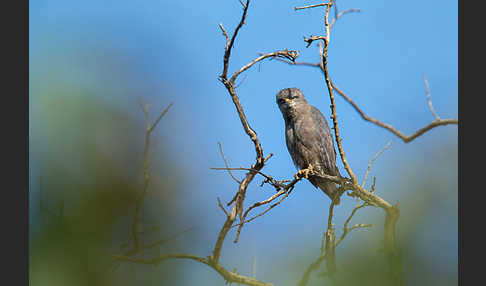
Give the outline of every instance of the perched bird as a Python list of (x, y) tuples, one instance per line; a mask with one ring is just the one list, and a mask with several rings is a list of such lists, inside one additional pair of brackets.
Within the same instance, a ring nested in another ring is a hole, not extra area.
[[(308, 103), (303, 94), (298, 88), (286, 88), (278, 92), (276, 96), (276, 101), (285, 121), (285, 126), (286, 144), (295, 166), (300, 169), (295, 175), (303, 173), (306, 178), (317, 188), (318, 187), (333, 200), (338, 192), (338, 188), (335, 183), (312, 174), (318, 174), (323, 173), (334, 176), (341, 176), (336, 165), (336, 155), (333, 138), (329, 127), (325, 118), (319, 110)], [(336, 196), (335, 204), (340, 204), (339, 196)]]

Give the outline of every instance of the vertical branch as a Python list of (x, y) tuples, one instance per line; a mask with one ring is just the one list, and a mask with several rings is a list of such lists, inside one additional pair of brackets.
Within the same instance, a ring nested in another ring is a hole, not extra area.
[(221, 229), (218, 235), (218, 237), (214, 248), (212, 254), (209, 258), (210, 263), (218, 264), (221, 253), (222, 245), (225, 239), (228, 232), (231, 228), (236, 218), (236, 203), (232, 208), (231, 213), (227, 216), (226, 220)]
[(335, 240), (335, 236), (334, 229), (332, 221), (333, 217), (333, 211), (335, 203), (336, 202), (332, 201), (330, 206), (328, 220), (328, 225), (325, 237), (325, 247), (326, 251), (325, 255), (326, 263), (327, 273), (333, 284), (337, 284), (336, 283), (334, 275), (336, 271), (335, 256), (335, 246), (336, 248)]
[(333, 121), (333, 128), (335, 132), (335, 136), (338, 147), (339, 153), (345, 168), (352, 180), (353, 184), (358, 184), (358, 180), (351, 169), (347, 160), (342, 146), (337, 118), (337, 115), (335, 105), (335, 101), (332, 84), (331, 83), (327, 63), (327, 58), (328, 46), (330, 41), (329, 18), (329, 11), (334, 1), (330, 0), (328, 5), (326, 6), (325, 19), (325, 24), (326, 34), (327, 40), (324, 41), (324, 45), (322, 51), (322, 65), (329, 94), (331, 103), (332, 116), (331, 117)]
[[(360, 186), (356, 177), (348, 163), (342, 145), (339, 129), (335, 104), (335, 100), (333, 90), (333, 86), (330, 79), (327, 63), (327, 55), (330, 38), (329, 11), (334, 2), (331, 0), (326, 5), (325, 16), (325, 28), (326, 36), (312, 36), (308, 39), (303, 38), (309, 45), (315, 40), (322, 40), (324, 44), (321, 50), (321, 62), (319, 66), (324, 75), (326, 84), (328, 90), (331, 103), (331, 117), (333, 121), (333, 128), (335, 132), (335, 137), (338, 147), (339, 153), (345, 168), (351, 179), (355, 193), (362, 199), (368, 203), (383, 208), (386, 212), (384, 241), (385, 245), (385, 249), (390, 259), (390, 264), (393, 281), (401, 286), (403, 280), (400, 265), (401, 261), (396, 248), (396, 240), (395, 235), (396, 223), (399, 217), (399, 210), (398, 206), (393, 206), (379, 197), (365, 190)], [(327, 242), (334, 239), (334, 233), (330, 222), (326, 238), (326, 257), (329, 275), (332, 275), (334, 270), (333, 265), (335, 266), (333, 258), (334, 253), (329, 252), (335, 250), (332, 248), (328, 249)], [(332, 205), (331, 204), (330, 215), (331, 220)], [(425, 129), (422, 133), (426, 131)]]
[(426, 91), (427, 103), (428, 101), (429, 108), (431, 112), (437, 121), (440, 121), (441, 119), (436, 112), (432, 104), (430, 89), (428, 81), (425, 74), (424, 73), (423, 79), (424, 77), (424, 82)]
[(390, 269), (390, 278), (393, 285), (403, 285), (403, 280), (402, 261), (401, 254), (397, 247), (395, 229), (396, 231), (396, 224), (398, 220), (400, 215), (400, 211), (397, 202), (397, 205), (391, 208), (386, 211), (384, 240), (385, 252), (389, 261)]
[[(223, 62), (223, 71), (221, 77), (223, 78), (227, 78), (228, 69), (229, 65), (229, 60), (231, 53), (232, 47), (233, 45), (239, 30), (243, 26), (249, 6), (251, 0), (247, 0), (246, 5), (244, 5), (243, 13), (240, 21), (237, 27), (236, 27), (232, 37), (228, 45), (228, 41), (225, 48), (225, 52)], [(227, 36), (227, 34), (221, 24), (220, 23), (220, 27), (223, 31)]]
[(147, 123), (146, 127), (145, 138), (144, 150), (143, 155), (143, 167), (142, 172), (144, 181), (142, 191), (139, 195), (136, 201), (134, 220), (132, 226), (132, 233), (131, 235), (134, 241), (134, 249), (136, 253), (140, 248), (140, 244), (138, 234), (138, 230), (140, 222), (141, 216), (141, 211), (142, 203), (146, 195), (150, 181), (148, 153), (149, 153), (150, 145), (151, 134), (154, 129), (158, 124), (163, 116), (166, 114), (173, 104), (172, 102), (168, 105), (164, 111), (158, 116), (154, 124), (152, 125), (149, 112), (148, 110), (151, 104), (148, 104), (144, 107), (140, 101), (140, 104), (145, 115)]

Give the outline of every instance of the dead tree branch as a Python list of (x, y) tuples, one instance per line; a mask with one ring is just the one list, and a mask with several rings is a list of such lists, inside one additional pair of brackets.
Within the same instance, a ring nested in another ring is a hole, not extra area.
[(428, 81), (425, 74), (424, 73), (423, 79), (424, 77), (424, 85), (425, 83), (427, 101), (429, 106), (429, 108), (431, 112), (435, 118), (435, 119), (440, 121), (441, 120), (437, 113), (436, 113), (434, 108), (432, 104), (430, 89)]
[[(395, 229), (396, 223), (399, 217), (399, 210), (398, 206), (393, 206), (381, 198), (361, 187), (348, 162), (342, 146), (339, 130), (338, 121), (335, 104), (335, 100), (333, 90), (333, 85), (331, 82), (327, 64), (328, 48), (330, 41), (329, 11), (333, 4), (333, 0), (330, 0), (326, 6), (325, 14), (324, 15), (325, 21), (324, 25), (326, 36), (309, 37), (311, 38), (303, 40), (307, 42), (307, 47), (315, 40), (323, 40), (324, 44), (320, 53), (321, 62), (319, 66), (324, 75), (325, 82), (327, 87), (331, 104), (331, 115), (335, 137), (337, 143), (340, 156), (344, 166), (352, 181), (353, 194), (357, 196), (369, 204), (380, 207), (385, 210), (386, 214), (385, 223), (385, 232), (384, 236), (385, 240), (385, 248), (391, 257), (396, 258), (396, 246)], [(393, 267), (398, 263), (393, 264), (390, 264), (391, 268), (392, 276), (396, 277), (395, 281), (401, 281), (401, 269)], [(325, 241), (333, 239), (334, 232), (328, 232), (328, 236)], [(332, 271), (333, 261), (327, 261), (330, 265)], [(393, 261), (397, 261), (395, 258)]]
[(139, 233), (138, 229), (140, 221), (142, 203), (146, 195), (148, 188), (150, 180), (149, 169), (148, 154), (150, 146), (150, 142), (151, 134), (162, 118), (169, 110), (173, 105), (172, 101), (166, 108), (157, 118), (152, 125), (149, 112), (150, 103), (144, 106), (141, 102), (139, 102), (142, 109), (145, 115), (147, 123), (146, 131), (145, 136), (145, 143), (143, 155), (143, 175), (144, 179), (143, 188), (136, 201), (135, 214), (132, 226), (132, 233), (131, 237), (134, 242), (134, 249), (136, 253), (140, 248), (140, 244), (138, 234)]
[(442, 119), (436, 120), (421, 128), (416, 131), (412, 135), (408, 136), (402, 133), (389, 124), (383, 123), (378, 120), (374, 118), (370, 117), (363, 112), (353, 100), (342, 91), (333, 84), (334, 89), (349, 103), (353, 106), (355, 110), (359, 113), (364, 120), (375, 124), (381, 127), (390, 131), (401, 139), (406, 143), (408, 143), (422, 135), (426, 132), (436, 127), (445, 125), (454, 124), (458, 124), (458, 119)]
[(391, 141), (390, 141), (374, 156), (373, 160), (372, 158), (370, 162), (369, 161), (368, 167), (363, 180), (362, 187), (364, 188), (365, 185), (372, 165), (377, 158), (391, 145)]
[(241, 222), (243, 222), (243, 203), (246, 195), (246, 191), (248, 186), (254, 178), (257, 173), (264, 167), (265, 163), (271, 156), (265, 157), (260, 143), (256, 133), (249, 124), (238, 96), (236, 92), (235, 82), (238, 76), (255, 64), (267, 58), (277, 58), (281, 57), (293, 61), (298, 56), (298, 52), (286, 50), (278, 51), (262, 55), (249, 63), (238, 70), (228, 79), (229, 60), (236, 37), (238, 33), (245, 21), (250, 2), (249, 0), (243, 6), (243, 12), (239, 23), (235, 29), (231, 38), (221, 24), (219, 25), (226, 39), (225, 51), (223, 61), (223, 70), (220, 79), (225, 86), (234, 104), (243, 128), (245, 132), (253, 142), (256, 154), (256, 161), (245, 175), (244, 179), (240, 181), (238, 190), (234, 199), (234, 204), (231, 211), (226, 220), (218, 236), (211, 258), (217, 263), (219, 259), (222, 245), (227, 233), (232, 226), (238, 214)]
[(356, 8), (351, 8), (353, 9), (348, 9), (341, 12), (337, 13), (331, 22), (329, 26), (331, 30), (332, 28), (338, 19), (343, 16), (349, 13), (357, 13), (361, 12), (361, 10)]
[(369, 224), (357, 224), (349, 228), (348, 229), (348, 225), (350, 221), (357, 211), (362, 208), (369, 205), (370, 204), (364, 203), (360, 205), (359, 205), (354, 208), (349, 216), (346, 220), (344, 224), (343, 231), (342, 235), (340, 237), (335, 244), (336, 248), (338, 246), (348, 233), (355, 229), (359, 228), (370, 227), (373, 225)]
[(333, 90), (327, 66), (327, 57), (328, 47), (330, 40), (329, 15), (330, 8), (333, 4), (333, 0), (331, 0), (326, 4), (325, 17), (325, 26), (326, 36), (312, 36), (308, 39), (303, 39), (308, 43), (307, 47), (315, 40), (323, 40), (324, 44), (322, 51), (322, 65), (325, 78), (326, 85), (328, 90), (331, 103), (331, 107), (333, 126), (335, 137), (337, 143), (340, 156), (345, 168), (354, 184), (357, 184), (358, 182), (348, 162), (342, 146), (341, 139), (339, 133), (339, 128), (337, 119), (337, 115), (335, 106), (335, 102)]
[(217, 272), (224, 278), (227, 283), (236, 283), (255, 286), (272, 286), (272, 284), (263, 282), (250, 277), (244, 276), (233, 271), (229, 271), (219, 264), (210, 258), (205, 258), (197, 256), (190, 254), (170, 254), (164, 256), (156, 257), (148, 260), (140, 258), (135, 258), (127, 256), (120, 256), (114, 255), (113, 257), (119, 261), (143, 264), (156, 265), (161, 263), (170, 259), (186, 259), (196, 261), (205, 264), (213, 269)]
[[(454, 124), (458, 125), (458, 120), (453, 118), (449, 119), (441, 119), (435, 112), (431, 103), (430, 95), (430, 91), (427, 91), (428, 81), (426, 85), (427, 98), (429, 106), (431, 109), (432, 113), (436, 119), (427, 125), (419, 129), (410, 135), (406, 135), (399, 131), (395, 128), (389, 124), (380, 121), (376, 119), (365, 114), (357, 104), (345, 93), (340, 89), (333, 83), (331, 83), (334, 90), (340, 95), (359, 113), (363, 120), (370, 122), (391, 132), (398, 137), (405, 143), (408, 143), (432, 129), (436, 127)], [(306, 66), (319, 68), (324, 74), (320, 63), (296, 62), (289, 61), (285, 59), (281, 58), (277, 58), (277, 60), (291, 65), (300, 66)], [(320, 38), (313, 36), (311, 38), (311, 42), (315, 40)], [(309, 42), (309, 39), (305, 39), (306, 42)]]
[(315, 8), (318, 7), (327, 6), (331, 5), (332, 7), (332, 2), (330, 3), (323, 3), (311, 5), (306, 6), (298, 7), (297, 6), (293, 8), (297, 11), (298, 10), (299, 10), (311, 8)]
[(239, 184), (241, 183), (240, 180), (239, 180), (234, 176), (232, 172), (229, 168), (229, 166), (226, 158), (222, 149), (222, 146), (220, 142), (218, 142), (218, 146), (219, 146), (220, 153), (224, 161), (226, 167), (228, 171), (228, 172), (233, 179), (233, 180)]

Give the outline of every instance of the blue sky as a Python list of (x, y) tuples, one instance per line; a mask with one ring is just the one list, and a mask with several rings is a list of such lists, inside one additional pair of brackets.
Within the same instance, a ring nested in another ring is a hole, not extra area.
[[(171, 152), (168, 156), (194, 175), (186, 181), (188, 190), (194, 190), (185, 203), (200, 219), (199, 224), (202, 238), (195, 251), (204, 256), (210, 252), (223, 218), (216, 204), (216, 196), (228, 201), (237, 187), (227, 174), (209, 169), (223, 165), (216, 142), (221, 142), (231, 165), (247, 167), (254, 162), (255, 155), (251, 142), (244, 133), (230, 98), (218, 78), (222, 70), (225, 39), (217, 26), (221, 22), (231, 35), (240, 18), (242, 8), (238, 0), (196, 1), (40, 1), (30, 1), (30, 152), (31, 176), (36, 177), (44, 163), (37, 159), (48, 141), (43, 130), (35, 127), (35, 121), (48, 111), (42, 108), (37, 98), (47, 89), (58, 84), (90, 90), (103, 101), (137, 119), (143, 129), (143, 116), (138, 107), (137, 98), (153, 102), (153, 110), (164, 108), (172, 100), (173, 108), (158, 128)], [(329, 72), (334, 83), (349, 95), (367, 114), (392, 125), (408, 135), (434, 119), (427, 106), (423, 76), (427, 75), (435, 109), (442, 118), (457, 118), (457, 1), (353, 1), (339, 0), (338, 9), (360, 8), (362, 12), (345, 15), (333, 27), (329, 51)], [(409, 176), (417, 176), (424, 181), (431, 177), (446, 181), (443, 191), (452, 197), (435, 208), (435, 222), (427, 222), (431, 227), (418, 234), (417, 239), (425, 246), (437, 241), (446, 246), (431, 253), (445, 253), (447, 259), (441, 262), (455, 272), (457, 260), (457, 126), (438, 127), (411, 143), (405, 144), (391, 133), (365, 121), (337, 94), (336, 102), (344, 149), (350, 164), (361, 181), (370, 159), (390, 140), (393, 144), (374, 164), (371, 174), (377, 176), (379, 194), (391, 202), (407, 200), (410, 190), (399, 186)], [(296, 172), (285, 146), (284, 123), (275, 101), (275, 95), (282, 88), (299, 87), (310, 103), (318, 107), (329, 121), (329, 99), (322, 74), (315, 68), (290, 66), (274, 60), (255, 65), (241, 76), (237, 91), (251, 126), (257, 132), (265, 153), (275, 153), (264, 171), (280, 179), (288, 178)], [(290, 198), (272, 213), (245, 227), (239, 244), (226, 243), (222, 259), (226, 265), (238, 265), (242, 272), (249, 269), (255, 255), (267, 250), (279, 257), (288, 249), (298, 248), (295, 237), (318, 249), (320, 245), (320, 234), (326, 220), (329, 201), (308, 182), (301, 182)], [(317, 44), (307, 48), (302, 38), (323, 33), (323, 9), (293, 10), (294, 5), (306, 5), (308, 1), (252, 1), (246, 21), (235, 44), (230, 62), (230, 74), (256, 57), (258, 53), (284, 49), (299, 50), (299, 61), (318, 62)], [(267, 187), (261, 192), (258, 179), (250, 186), (248, 204), (266, 197), (272, 191)], [(212, 282), (209, 269), (191, 265), (196, 277)], [(381, 220), (383, 214), (377, 210), (362, 212), (361, 220)], [(271, 259), (260, 256), (262, 269), (272, 267)], [(341, 208), (346, 211), (355, 203), (348, 198)], [(191, 285), (196, 280), (186, 277), (181, 285)], [(336, 225), (343, 224), (344, 214), (336, 218)], [(452, 223), (441, 227), (441, 218)], [(36, 189), (33, 181), (31, 199)], [(404, 216), (413, 209), (403, 209)], [(341, 173), (346, 173), (339, 162)]]

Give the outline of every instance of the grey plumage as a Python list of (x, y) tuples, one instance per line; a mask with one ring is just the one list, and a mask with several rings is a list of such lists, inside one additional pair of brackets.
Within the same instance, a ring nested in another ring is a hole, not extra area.
[[(326, 174), (335, 176), (340, 175), (339, 171), (336, 165), (336, 155), (333, 138), (329, 127), (325, 118), (319, 110), (313, 106), (309, 104), (300, 90), (296, 88), (287, 88), (278, 92), (276, 96), (277, 103), (285, 121), (286, 144), (289, 152), (295, 165), (298, 169), (305, 169), (311, 164), (314, 171), (318, 173), (322, 172)], [(338, 188), (336, 184), (321, 177), (309, 175), (308, 179), (316, 188), (318, 187), (328, 195), (332, 200), (338, 192)], [(336, 199), (336, 204), (339, 204), (339, 199)]]

